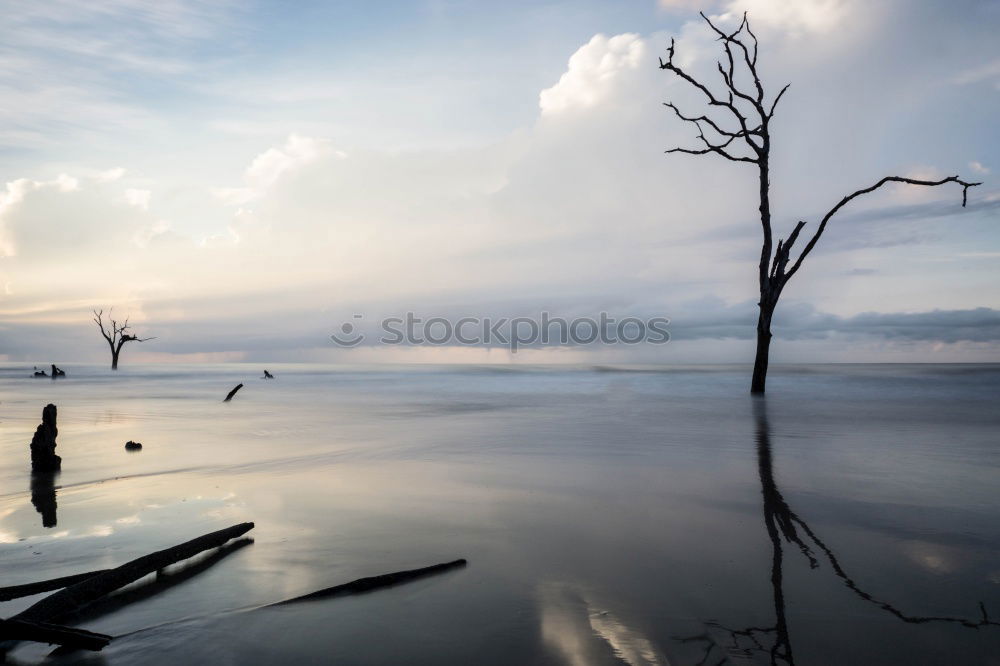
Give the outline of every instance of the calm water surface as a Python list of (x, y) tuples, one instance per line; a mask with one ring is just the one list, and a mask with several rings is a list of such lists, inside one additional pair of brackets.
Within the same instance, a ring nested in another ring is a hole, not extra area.
[[(369, 367), (272, 366), (276, 381), (261, 381), (262, 366), (222, 365), (104, 368), (68, 365), (66, 380), (32, 379), (28, 367), (0, 367), (0, 586), (108, 567), (231, 524), (253, 519), (253, 543), (237, 545), (87, 611), (74, 624), (117, 637), (100, 655), (71, 655), (57, 661), (98, 664), (472, 664), (659, 665), (714, 664), (1000, 664), (1000, 625), (1000, 604), (1000, 366), (799, 366), (774, 369), (767, 401), (747, 396), (748, 368)], [(470, 560), (467, 568), (368, 595), (264, 609), (258, 606), (357, 578), (459, 558)], [(47, 402), (58, 404), (62, 472), (52, 485), (30, 482), (28, 444)], [(12, 663), (38, 663), (49, 652), (44, 646), (20, 644), (7, 656)], [(41, 597), (0, 603), (0, 618), (12, 615)], [(247, 385), (229, 404), (220, 401), (238, 381)], [(139, 454), (123, 450), (129, 439), (144, 443)]]

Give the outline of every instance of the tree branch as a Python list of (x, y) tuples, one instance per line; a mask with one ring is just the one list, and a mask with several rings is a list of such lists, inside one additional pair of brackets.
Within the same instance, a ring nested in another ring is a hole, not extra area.
[[(757, 45), (756, 38), (749, 30), (749, 24), (746, 12), (744, 12), (742, 20), (738, 28), (732, 33), (728, 34), (717, 28), (703, 12), (698, 12), (713, 31), (717, 33), (722, 41), (729, 61), (729, 78), (731, 83), (735, 83), (734, 71), (735, 65), (730, 44), (734, 44), (742, 50), (744, 63), (753, 76), (755, 86), (757, 90), (757, 98), (755, 99), (737, 90), (734, 85), (729, 86), (735, 93), (754, 105), (755, 109), (763, 115), (763, 110), (761, 106), (764, 96), (764, 91), (759, 77), (756, 71), (756, 65)], [(746, 45), (737, 37), (745, 28), (754, 40), (754, 53), (752, 57)]]
[(143, 342), (155, 339), (155, 336), (145, 338), (141, 338), (133, 334), (129, 333), (130, 328), (129, 317), (126, 317), (124, 321), (120, 323), (115, 319), (110, 317), (111, 311), (109, 311), (109, 316), (110, 332), (103, 322), (103, 309), (99, 310), (94, 310), (94, 316), (93, 321), (98, 325), (102, 335), (111, 348), (113, 353), (119, 352), (126, 342), (136, 341)]
[(979, 186), (981, 182), (966, 182), (956, 175), (934, 181), (923, 180), (896, 176), (888, 176), (881, 179), (872, 186), (858, 190), (844, 197), (828, 212), (824, 215), (818, 228), (792, 267), (784, 277), (783, 281), (787, 282), (799, 269), (803, 261), (816, 244), (823, 233), (829, 220), (842, 208), (857, 197), (870, 193), (891, 182), (932, 187), (954, 182), (963, 186), (962, 195), (962, 207), (966, 207), (967, 201), (967, 192), (970, 187)]
[(773, 259), (770, 275), (771, 279), (781, 278), (784, 274), (784, 269), (788, 261), (790, 251), (801, 230), (807, 223), (800, 220), (786, 242), (779, 239), (778, 246)]
[[(721, 124), (709, 118), (707, 113), (699, 117), (684, 115), (672, 102), (667, 104), (679, 118), (697, 125), (698, 138), (706, 147), (698, 149), (677, 147), (666, 152), (698, 155), (717, 154), (731, 161), (756, 164), (759, 170), (760, 190), (760, 211), (763, 239), (759, 268), (760, 299), (761, 306), (777, 297), (768, 270), (773, 250), (769, 198), (769, 162), (770, 140), (768, 126), (773, 111), (784, 90), (772, 102), (770, 112), (766, 111), (764, 87), (756, 69), (758, 44), (745, 13), (738, 27), (733, 32), (724, 32), (703, 13), (702, 18), (721, 41), (725, 55), (725, 61), (717, 61), (717, 69), (725, 86), (725, 97), (721, 97), (674, 63), (675, 41), (671, 39), (666, 59), (660, 59), (660, 68), (672, 72), (705, 95), (709, 105), (726, 108), (739, 124), (740, 130), (735, 132), (724, 131)], [(738, 155), (728, 146), (737, 138), (742, 140), (752, 156)], [(715, 144), (705, 138), (702, 122), (726, 140)], [(751, 78), (757, 96), (744, 92), (738, 84), (738, 79)], [(740, 49), (740, 54), (734, 56), (734, 49)]]
[(771, 105), (770, 111), (767, 114), (767, 119), (770, 120), (773, 116), (778, 103), (791, 84), (786, 84), (775, 98)]
[(704, 122), (710, 126), (714, 131), (720, 135), (735, 138), (743, 137), (756, 132), (754, 130), (733, 132), (723, 129), (713, 120), (705, 115), (694, 117), (685, 116), (673, 102), (665, 102), (664, 105), (673, 110), (679, 119), (696, 124), (700, 122)]
[(151, 340), (156, 339), (156, 336), (153, 336), (145, 338), (140, 338), (134, 335), (127, 334), (122, 337), (122, 341), (125, 342), (130, 341), (134, 341), (143, 342)]
[(713, 153), (718, 154), (732, 161), (756, 163), (757, 160), (750, 158), (739, 156), (735, 156), (723, 150), (719, 147), (711, 146), (705, 149), (697, 149), (675, 148), (664, 151), (667, 153), (682, 153), (694, 155), (703, 155)]
[(94, 310), (93, 312), (95, 316), (93, 320), (98, 326), (102, 335), (110, 345), (114, 346), (114, 339), (111, 334), (108, 333), (105, 328), (102, 317), (103, 313), (103, 309), (99, 310)]
[[(706, 85), (701, 83), (679, 67), (673, 63), (675, 52), (675, 42), (672, 37), (668, 50), (667, 60), (659, 59), (660, 68), (672, 72), (704, 94), (710, 105), (722, 107), (730, 111), (739, 124), (744, 133), (749, 135), (750, 131), (746, 118), (735, 105), (732, 100), (732, 94), (728, 101), (717, 98)], [(755, 151), (759, 149), (747, 137), (747, 142), (754, 146)]]

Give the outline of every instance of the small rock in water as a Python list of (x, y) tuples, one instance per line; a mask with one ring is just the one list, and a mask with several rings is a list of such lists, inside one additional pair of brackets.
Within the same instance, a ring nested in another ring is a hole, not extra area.
[(125, 443), (125, 449), (128, 451), (138, 451), (142, 449), (142, 444), (138, 442), (132, 441), (131, 440)]

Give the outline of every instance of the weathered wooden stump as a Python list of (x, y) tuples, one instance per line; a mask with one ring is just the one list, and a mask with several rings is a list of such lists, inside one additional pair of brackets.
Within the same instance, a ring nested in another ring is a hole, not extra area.
[(54, 404), (48, 404), (42, 411), (42, 422), (37, 428), (30, 445), (32, 468), (32, 472), (50, 472), (59, 471), (61, 464), (61, 458), (55, 454), (56, 440), (58, 432), (56, 425), (57, 409)]

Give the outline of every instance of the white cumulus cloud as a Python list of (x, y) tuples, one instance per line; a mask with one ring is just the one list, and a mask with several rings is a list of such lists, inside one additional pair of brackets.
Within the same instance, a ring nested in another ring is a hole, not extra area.
[(212, 194), (228, 205), (241, 206), (257, 199), (269, 188), (285, 175), (330, 156), (340, 159), (348, 157), (345, 152), (333, 149), (327, 140), (295, 134), (291, 134), (282, 146), (271, 148), (256, 156), (247, 169), (244, 176), (246, 186), (230, 188), (215, 188)]
[(741, 15), (746, 10), (754, 26), (777, 29), (794, 34), (825, 33), (841, 25), (850, 12), (852, 3), (848, 0), (733, 0), (727, 4), (727, 11), (731, 14)]
[(147, 189), (142, 189), (130, 188), (125, 190), (124, 197), (126, 202), (143, 210), (148, 210), (151, 196), (151, 191)]
[(638, 34), (626, 33), (610, 37), (601, 34), (595, 35), (588, 43), (577, 50), (569, 60), (568, 68), (556, 84), (540, 93), (539, 104), (543, 114), (557, 114), (576, 109), (592, 107), (614, 95), (626, 79), (641, 67), (649, 68), (651, 64), (648, 46)]

